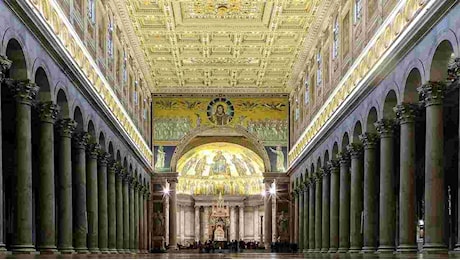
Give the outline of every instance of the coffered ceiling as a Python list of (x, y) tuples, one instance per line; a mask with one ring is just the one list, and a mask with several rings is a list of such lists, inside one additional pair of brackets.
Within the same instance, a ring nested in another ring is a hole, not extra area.
[(289, 82), (298, 76), (299, 71), (295, 65), (308, 50), (308, 41), (314, 40), (322, 22), (321, 18), (333, 0), (274, 0), (268, 1), (250, 0), (118, 0), (124, 2), (123, 9), (132, 24), (123, 25), (130, 28), (137, 39), (138, 57), (147, 68), (143, 68), (151, 77), (151, 83), (154, 93), (288, 93), (290, 89)]

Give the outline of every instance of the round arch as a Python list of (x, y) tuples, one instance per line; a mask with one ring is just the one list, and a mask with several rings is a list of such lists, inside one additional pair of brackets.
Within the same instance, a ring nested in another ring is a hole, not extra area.
[[(232, 138), (224, 141), (226, 142), (238, 144), (244, 146), (253, 151), (262, 158), (266, 172), (271, 172), (271, 167), (270, 160), (267, 152), (262, 144), (255, 135), (252, 134), (242, 127), (216, 126), (207, 126), (196, 128), (190, 132), (181, 139), (180, 144), (176, 147), (172, 156), (170, 165), (173, 172), (175, 172), (177, 167), (178, 160), (187, 152), (190, 145), (193, 140), (203, 134), (209, 131), (218, 131), (222, 133), (232, 133), (237, 134), (243, 137), (248, 141), (250, 145), (240, 143), (232, 142)], [(199, 144), (204, 144), (214, 142), (213, 140), (209, 140), (209, 142), (203, 142)]]

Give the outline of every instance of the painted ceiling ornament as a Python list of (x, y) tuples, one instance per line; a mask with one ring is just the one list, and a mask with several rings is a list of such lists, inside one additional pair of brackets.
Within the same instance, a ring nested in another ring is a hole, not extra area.
[(230, 100), (220, 97), (222, 98), (216, 98), (211, 101), (208, 105), (207, 110), (207, 116), (208, 118), (213, 124), (218, 125), (226, 125), (231, 122), (234, 116), (234, 107)]

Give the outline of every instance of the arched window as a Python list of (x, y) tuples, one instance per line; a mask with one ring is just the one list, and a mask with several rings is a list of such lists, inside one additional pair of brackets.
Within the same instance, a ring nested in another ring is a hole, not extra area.
[(137, 91), (138, 87), (138, 82), (137, 79), (134, 83), (133, 99), (135, 105), (138, 105), (138, 95)]
[(93, 25), (95, 24), (96, 20), (96, 0), (88, 0), (88, 18)]
[(127, 60), (126, 51), (124, 51), (123, 54), (123, 66), (122, 70), (123, 82), (126, 83), (127, 81), (128, 76), (127, 71)]
[(295, 105), (294, 120), (297, 121), (298, 121), (298, 120), (300, 116), (299, 102), (297, 97), (296, 97), (295, 101)]
[(338, 57), (339, 51), (339, 26), (338, 15), (335, 20), (333, 31), (333, 51), (332, 49), (333, 54), (333, 58), (334, 60)]
[(317, 55), (316, 59), (317, 65), (317, 70), (316, 85), (319, 86), (322, 84), (322, 59), (321, 52), (318, 52)]
[(310, 95), (309, 83), (309, 79), (308, 76), (305, 80), (304, 84), (305, 88), (305, 104), (308, 104), (309, 103)]
[(113, 47), (113, 35), (114, 25), (111, 17), (109, 17), (108, 29), (107, 38), (107, 52), (109, 57), (112, 58), (113, 58), (113, 52), (114, 54)]
[(362, 13), (362, 0), (355, 0), (354, 3), (354, 21), (355, 23), (359, 21), (361, 19)]

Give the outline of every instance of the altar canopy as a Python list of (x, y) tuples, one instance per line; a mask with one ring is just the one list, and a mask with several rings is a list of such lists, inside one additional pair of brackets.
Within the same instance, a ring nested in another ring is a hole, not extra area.
[(263, 160), (253, 151), (245, 147), (233, 143), (217, 142), (198, 146), (185, 153), (178, 161), (177, 168), (179, 175), (179, 180), (177, 188), (178, 193), (198, 195), (215, 195), (219, 194), (228, 195), (253, 195), (260, 194), (263, 190)]

